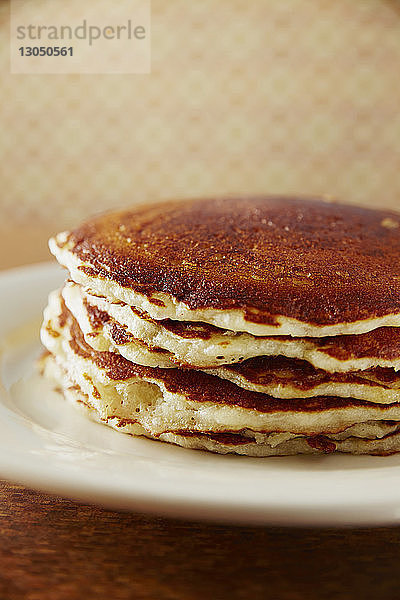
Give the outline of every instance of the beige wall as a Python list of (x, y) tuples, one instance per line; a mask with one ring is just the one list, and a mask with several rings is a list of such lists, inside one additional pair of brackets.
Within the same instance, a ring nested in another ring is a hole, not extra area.
[(8, 2), (0, 2), (0, 62), (1, 76), (0, 121), (1, 243), (18, 253), (0, 253), (0, 266), (46, 257), (45, 238), (49, 232), (69, 225), (92, 213), (148, 199), (232, 193), (259, 193), (266, 192), (328, 194), (353, 202), (400, 207), (400, 2), (391, 0), (152, 0), (152, 71), (151, 75), (9, 75)]

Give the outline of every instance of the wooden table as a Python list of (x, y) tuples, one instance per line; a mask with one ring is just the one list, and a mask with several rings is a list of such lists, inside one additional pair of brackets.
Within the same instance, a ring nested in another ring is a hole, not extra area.
[[(197, 600), (252, 599), (269, 598), (273, 600), (397, 600), (400, 596), (400, 528), (389, 528), (349, 530), (300, 529), (241, 527), (166, 519), (147, 515), (115, 512), (54, 497), (0, 481), (0, 600), (67, 600), (82, 599)], [(0, 238), (1, 268), (46, 258), (45, 241), (48, 232), (29, 232), (31, 243), (27, 246), (20, 246), (14, 232), (9, 231)], [(9, 248), (14, 243), (13, 252), (1, 253), (2, 246)]]
[(114, 599), (169, 600), (226, 599), (321, 600), (330, 599), (395, 600), (400, 597), (398, 579), (400, 559), (400, 530), (387, 528), (372, 530), (325, 530), (241, 527), (173, 520), (138, 514), (114, 512), (31, 491), (20, 486), (2, 483), (0, 487), (1, 500), (0, 521), (0, 600), (24, 599), (29, 600)]

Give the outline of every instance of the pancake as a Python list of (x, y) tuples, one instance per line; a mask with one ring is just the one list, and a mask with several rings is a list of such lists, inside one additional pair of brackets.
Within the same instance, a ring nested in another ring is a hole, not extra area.
[(179, 366), (206, 369), (234, 363), (258, 356), (282, 356), (307, 361), (316, 368), (333, 373), (366, 370), (376, 367), (400, 369), (400, 328), (390, 327), (381, 327), (371, 332), (359, 335), (347, 335), (319, 338), (294, 338), (290, 336), (256, 336), (217, 328), (209, 324), (168, 320), (157, 321), (147, 314), (121, 302), (110, 302), (104, 297), (85, 292), (82, 287), (68, 281), (62, 292), (66, 305), (77, 320), (88, 342), (94, 349), (116, 351), (129, 360), (148, 366), (157, 366), (165, 368)]
[[(114, 422), (134, 425), (132, 433), (149, 435), (158, 439), (165, 435), (174, 436), (176, 442), (193, 434), (197, 440), (210, 435), (225, 433), (240, 435), (249, 430), (257, 445), (256, 434), (290, 434), (289, 438), (301, 436), (311, 438), (312, 450), (327, 451), (321, 436), (337, 435), (355, 426), (359, 437), (368, 437), (364, 428), (375, 438), (393, 433), (400, 418), (400, 403), (378, 404), (355, 399), (323, 396), (306, 399), (282, 400), (264, 394), (247, 390), (221, 378), (195, 370), (151, 368), (137, 365), (114, 353), (94, 351), (85, 341), (78, 324), (71, 314), (63, 309), (61, 303), (58, 317), (44, 323), (41, 333), (42, 341), (49, 353), (45, 359), (47, 373), (65, 390), (74, 389), (95, 412), (99, 419), (110, 424)], [(386, 452), (386, 446), (370, 446), (372, 450)], [(328, 452), (338, 448), (337, 444), (330, 442)], [(354, 444), (351, 451), (358, 451)]]
[(262, 197), (195, 200), (142, 207), (96, 217), (71, 232), (63, 232), (50, 241), (50, 249), (71, 274), (62, 291), (51, 293), (40, 335), (46, 351), (40, 367), (72, 403), (94, 419), (123, 432), (178, 444), (184, 447), (259, 456), (341, 452), (384, 455), (400, 451), (400, 269), (400, 214), (332, 203), (317, 199)]
[(311, 199), (273, 197), (194, 200), (150, 205), (100, 216), (71, 231), (60, 234), (50, 242), (50, 247), (59, 262), (68, 268), (73, 280), (114, 301), (121, 301), (148, 313), (152, 318), (204, 322), (233, 331), (243, 331), (257, 336), (274, 335), (310, 336), (314, 337), (364, 333), (383, 326), (398, 327), (400, 323), (400, 238), (399, 233), (400, 217), (396, 212), (370, 209)]

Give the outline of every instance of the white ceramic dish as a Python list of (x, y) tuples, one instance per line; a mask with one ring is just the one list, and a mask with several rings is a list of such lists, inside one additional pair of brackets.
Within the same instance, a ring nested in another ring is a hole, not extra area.
[(0, 357), (1, 365), (0, 412), (0, 476), (42, 490), (110, 507), (150, 512), (173, 516), (249, 523), (301, 525), (374, 525), (400, 522), (400, 454), (384, 458), (341, 456), (254, 459), (230, 455), (222, 456), (184, 449), (163, 443), (125, 435), (85, 419), (35, 373), (34, 363), (41, 350), (38, 336), (41, 314), (49, 291), (62, 283), (66, 273), (53, 264), (42, 264), (0, 273)]

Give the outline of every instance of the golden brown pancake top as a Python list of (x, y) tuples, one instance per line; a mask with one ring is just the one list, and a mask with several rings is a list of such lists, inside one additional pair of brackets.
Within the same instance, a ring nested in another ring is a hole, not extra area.
[(104, 215), (89, 221), (70, 233), (74, 253), (91, 266), (83, 268), (90, 274), (114, 281), (150, 296), (158, 292), (169, 294), (192, 309), (243, 309), (247, 321), (277, 325), (276, 317), (282, 315), (315, 325), (331, 325), (376, 317), (400, 312), (400, 214), (313, 199), (273, 197), (237, 198), (195, 200), (157, 204)]

